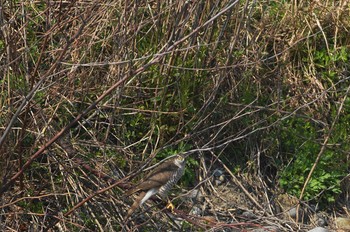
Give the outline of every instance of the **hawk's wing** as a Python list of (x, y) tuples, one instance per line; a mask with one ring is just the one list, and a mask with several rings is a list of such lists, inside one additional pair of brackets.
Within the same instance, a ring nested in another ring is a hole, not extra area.
[(141, 190), (146, 191), (152, 188), (159, 188), (170, 180), (171, 177), (178, 168), (179, 167), (174, 164), (174, 159), (169, 159), (171, 160), (166, 161), (158, 166), (150, 173), (145, 177), (143, 181), (142, 181), (137, 185), (133, 188), (125, 193), (125, 195), (131, 195)]

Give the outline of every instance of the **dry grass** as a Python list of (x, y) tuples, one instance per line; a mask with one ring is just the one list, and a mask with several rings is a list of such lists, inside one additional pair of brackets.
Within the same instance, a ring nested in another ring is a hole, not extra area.
[[(286, 231), (304, 230), (310, 225), (284, 218), (273, 200), (276, 192), (269, 179), (277, 172), (269, 169), (275, 159), (288, 160), (278, 153), (279, 136), (273, 139), (264, 136), (276, 131), (282, 121), (295, 116), (308, 119), (322, 128), (320, 138), (325, 147), (334, 127), (348, 108), (349, 72), (346, 60), (327, 61), (325, 57), (333, 57), (345, 48), (349, 49), (349, 1), (250, 1), (239, 1), (51, 1), (44, 3), (37, 1), (2, 1), (0, 7), (0, 86), (2, 94), (0, 98), (0, 174), (0, 229), (6, 231), (21, 231), (58, 230), (63, 231), (178, 230), (242, 229), (271, 225)], [(155, 199), (127, 223), (123, 219), (132, 199), (123, 198), (123, 191), (131, 186), (130, 181), (151, 163), (165, 156), (180, 150), (191, 150), (194, 154), (188, 168), (193, 177), (188, 176), (176, 215), (182, 220), (176, 220), (164, 212), (163, 204)], [(212, 176), (215, 169), (224, 170), (226, 177), (224, 188), (216, 186)], [(185, 197), (194, 189), (199, 189), (204, 196), (203, 202), (193, 202)], [(206, 205), (200, 215), (191, 215), (192, 210), (202, 204)], [(254, 210), (255, 218), (246, 218), (240, 214)], [(244, 163), (245, 169), (232, 172), (237, 163)], [(235, 150), (235, 146), (245, 147), (244, 155)], [(236, 203), (233, 193), (234, 189), (240, 197)], [(333, 104), (340, 105), (334, 113)], [(236, 177), (239, 172), (247, 174)], [(235, 151), (235, 155), (225, 154)]]

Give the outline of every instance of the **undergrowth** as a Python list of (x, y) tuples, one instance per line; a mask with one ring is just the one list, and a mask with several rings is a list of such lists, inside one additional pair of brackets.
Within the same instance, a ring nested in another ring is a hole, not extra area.
[[(122, 219), (126, 208), (130, 204), (120, 193), (129, 187), (130, 180), (121, 181), (116, 190), (94, 195), (100, 189), (115, 181), (141, 174), (145, 164), (152, 165), (171, 155), (192, 150), (185, 175), (180, 184), (184, 191), (200, 187), (204, 192), (202, 185), (212, 178), (213, 171), (226, 165), (235, 174), (248, 174), (258, 177), (270, 188), (267, 195), (284, 191), (304, 202), (321, 205), (325, 210), (330, 205), (337, 206), (339, 196), (348, 194), (341, 186), (348, 172), (350, 131), (349, 68), (349, 6), (347, 1), (245, 1), (182, 1), (176, 2), (150, 1), (81, 1), (57, 2), (2, 1), (0, 7), (0, 89), (0, 126), (1, 130), (0, 145), (0, 228), (25, 229), (52, 228), (57, 225), (64, 230), (118, 230), (125, 227)], [(128, 225), (127, 229), (150, 228), (174, 228), (174, 224), (163, 222), (146, 224), (141, 217), (139, 223)], [(204, 229), (200, 225), (188, 220), (183, 228)], [(89, 204), (78, 204), (88, 197)]]

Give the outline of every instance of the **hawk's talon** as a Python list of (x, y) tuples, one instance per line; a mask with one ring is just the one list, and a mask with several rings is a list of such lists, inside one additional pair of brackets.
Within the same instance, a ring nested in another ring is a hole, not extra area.
[(174, 213), (174, 209), (175, 207), (169, 200), (166, 206), (166, 209), (170, 210), (173, 214)]

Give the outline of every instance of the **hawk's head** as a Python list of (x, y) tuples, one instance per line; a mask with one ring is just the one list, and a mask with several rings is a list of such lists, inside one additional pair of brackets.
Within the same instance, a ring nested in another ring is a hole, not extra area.
[(176, 156), (174, 161), (177, 166), (180, 167), (184, 165), (185, 159), (182, 155), (178, 155)]

